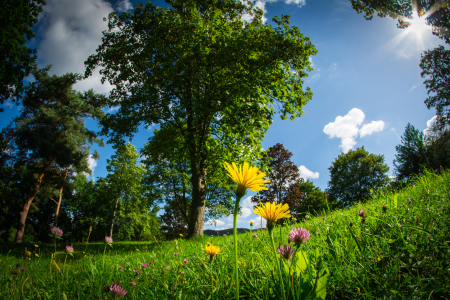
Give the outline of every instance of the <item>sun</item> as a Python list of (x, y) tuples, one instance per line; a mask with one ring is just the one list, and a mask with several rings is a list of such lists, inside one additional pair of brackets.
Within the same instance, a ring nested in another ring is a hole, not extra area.
[(421, 17), (417, 14), (412, 18), (414, 19), (409, 20), (410, 25), (407, 30), (412, 33), (415, 33), (418, 39), (422, 39), (423, 36), (431, 32), (431, 26), (426, 23), (426, 21), (425, 17)]

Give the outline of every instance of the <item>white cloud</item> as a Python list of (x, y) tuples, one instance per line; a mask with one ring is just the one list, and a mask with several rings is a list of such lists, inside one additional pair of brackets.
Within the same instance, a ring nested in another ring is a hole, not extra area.
[[(248, 217), (253, 214), (252, 210), (255, 204), (251, 202), (251, 200), (252, 196), (248, 196), (243, 200), (241, 200), (240, 204), (241, 210), (241, 214), (239, 214), (237, 218), (240, 219), (244, 219)], [(232, 213), (231, 215), (227, 217), (227, 220), (232, 222), (234, 217)]]
[[(255, 2), (254, 1), (250, 1), (253, 3), (253, 8), (252, 10), (256, 8), (256, 7), (262, 10), (263, 12), (263, 16), (262, 14), (261, 20), (263, 24), (267, 22), (268, 19), (264, 16), (267, 12), (266, 6), (265, 8), (266, 3), (270, 3), (281, 2), (278, 0), (271, 0), (261, 1), (259, 0)], [(295, 4), (299, 6), (300, 7), (306, 5), (306, 0), (285, 0), (283, 1), (287, 4)], [(241, 18), (241, 21), (246, 21), (250, 23), (253, 19), (254, 16), (252, 16), (248, 14), (243, 14)], [(242, 0), (240, 1), (245, 4), (247, 4)]]
[(416, 84), (418, 85), (414, 85), (409, 91), (410, 93), (412, 91), (420, 85), (421, 84)]
[(313, 172), (306, 168), (305, 166), (301, 165), (299, 168), (300, 177), (306, 180), (309, 178), (314, 179), (318, 179), (319, 177), (319, 173), (317, 172)]
[(4, 105), (10, 108), (14, 107), (13, 106), (13, 102), (12, 101), (8, 99), (8, 101), (7, 99), (4, 103)]
[(134, 9), (132, 3), (127, 0), (121, 0), (117, 2), (115, 6), (116, 10), (116, 11), (123, 12)]
[(327, 124), (324, 128), (323, 132), (331, 138), (337, 137), (341, 139), (341, 143), (340, 147), (342, 148), (343, 152), (347, 153), (356, 143), (355, 139), (358, 134), (358, 126), (361, 125), (364, 120), (365, 116), (361, 110), (357, 108), (353, 108), (347, 115), (343, 116), (336, 116), (335, 121)]
[(221, 226), (225, 225), (225, 222), (224, 222), (220, 220), (210, 220), (207, 222), (203, 224), (206, 226)]
[[(95, 54), (98, 47), (102, 42), (102, 31), (108, 29), (107, 22), (103, 22), (103, 17), (107, 17), (109, 13), (113, 11), (110, 3), (102, 0), (73, 0), (69, 1), (53, 0), (47, 0), (42, 12), (39, 16), (39, 23), (38, 34), (42, 39), (37, 48), (38, 61), (40, 66), (53, 65), (50, 72), (60, 76), (68, 72), (84, 74), (85, 70), (84, 62), (90, 54)], [(84, 91), (92, 88), (95, 92), (107, 94), (114, 88), (107, 82), (101, 84), (99, 70), (97, 69), (92, 76), (75, 84), (74, 88), (80, 91)]]
[(88, 158), (88, 166), (91, 171), (92, 175), (90, 176), (94, 177), (94, 171), (97, 165), (97, 162), (93, 157), (91, 153)]
[(311, 64), (311, 67), (314, 68), (314, 66), (315, 66), (311, 56), (310, 55), (309, 60)]
[(360, 137), (363, 137), (367, 135), (370, 135), (375, 132), (380, 132), (384, 129), (385, 125), (386, 124), (382, 121), (372, 121), (372, 122), (368, 124), (364, 124), (360, 130), (359, 129), (359, 133)]
[(341, 139), (341, 144), (340, 146), (345, 154), (356, 145), (356, 138), (359, 133), (361, 137), (383, 130), (385, 125), (383, 121), (373, 121), (368, 124), (364, 124), (360, 130), (359, 126), (363, 123), (365, 116), (361, 110), (357, 108), (353, 108), (344, 116), (337, 116), (334, 122), (328, 123), (324, 128), (323, 132), (331, 138), (337, 137)]

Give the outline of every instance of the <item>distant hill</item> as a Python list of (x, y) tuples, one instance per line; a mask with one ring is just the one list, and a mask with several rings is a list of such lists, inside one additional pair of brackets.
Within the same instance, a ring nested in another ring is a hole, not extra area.
[[(217, 236), (223, 236), (223, 234), (230, 235), (234, 234), (233, 233), (233, 228), (229, 228), (229, 229), (216, 230), (208, 229), (204, 230), (204, 235), (205, 235), (212, 236), (210, 235)], [(243, 233), (248, 232), (251, 230), (247, 228), (237, 228), (237, 232), (239, 233)], [(263, 230), (266, 230), (266, 228), (263, 228)], [(256, 231), (256, 229), (253, 229), (253, 231)]]

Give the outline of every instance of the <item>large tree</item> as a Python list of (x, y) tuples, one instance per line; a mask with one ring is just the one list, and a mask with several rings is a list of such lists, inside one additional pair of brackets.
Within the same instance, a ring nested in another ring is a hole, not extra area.
[(60, 168), (77, 163), (84, 158), (89, 150), (89, 144), (96, 142), (102, 145), (102, 141), (98, 139), (96, 133), (86, 128), (84, 118), (88, 117), (99, 120), (104, 114), (101, 109), (106, 103), (106, 96), (95, 94), (92, 90), (82, 93), (74, 91), (71, 87), (82, 77), (78, 74), (68, 73), (62, 76), (50, 76), (48, 72), (51, 66), (42, 69), (34, 68), (32, 73), (36, 81), (27, 86), (24, 98), (21, 113), (8, 128), (7, 136), (17, 148), (18, 157), (35, 162), (41, 166), (36, 175), (33, 186), (25, 197), (19, 219), (15, 241), (19, 244), (21, 241), (30, 205), (38, 192), (45, 174), (53, 164), (57, 164)]
[[(110, 227), (109, 236), (112, 237), (114, 224), (120, 201), (122, 206), (127, 202), (134, 202), (139, 201), (142, 193), (142, 186), (141, 182), (145, 173), (145, 169), (144, 165), (137, 165), (139, 157), (139, 154), (136, 149), (132, 144), (128, 143), (129, 144), (123, 144), (117, 149), (115, 154), (111, 156), (111, 159), (107, 159), (107, 170), (109, 173), (106, 178), (107, 182), (106, 188), (109, 192), (109, 199), (104, 199), (113, 205)], [(151, 209), (147, 206), (147, 212)]]
[(435, 106), (437, 118), (439, 126), (442, 128), (450, 124), (450, 50), (446, 50), (442, 45), (433, 50), (427, 51), (422, 55), (420, 66), (422, 70), (421, 76), (423, 77), (428, 76), (429, 78), (424, 81), (424, 83), (428, 91), (428, 95), (433, 94), (424, 101), (428, 109)]
[(299, 168), (291, 161), (292, 153), (284, 148), (283, 144), (277, 143), (277, 144), (269, 148), (267, 152), (262, 159), (270, 167), (270, 171), (265, 178), (271, 182), (265, 185), (269, 189), (261, 191), (259, 196), (252, 197), (252, 202), (257, 203), (275, 202), (276, 204), (283, 203), (288, 204), (291, 210), (297, 209), (300, 205), (301, 192), (298, 185), (304, 180), (300, 177)]
[[(35, 49), (31, 49), (25, 46), (26, 42), (36, 36), (32, 28), (38, 21), (38, 15), (42, 10), (42, 5), (46, 4), (44, 0), (3, 0), (1, 5), (0, 14), (0, 103), (3, 104), (5, 100), (10, 99), (14, 102), (19, 100), (24, 89), (23, 83), (23, 79), (29, 75), (37, 58)], [(1, 106), (0, 113), (4, 110)]]
[[(190, 217), (189, 236), (202, 235), (205, 211), (206, 179), (212, 163), (218, 166), (226, 162), (256, 161), (261, 155), (260, 142), (269, 126), (275, 113), (279, 112), (282, 119), (300, 117), (303, 112), (303, 107), (313, 96), (309, 88), (303, 89), (304, 79), (311, 70), (309, 56), (315, 55), (317, 51), (308, 38), (303, 37), (298, 28), (289, 26), (289, 16), (275, 17), (276, 29), (261, 23), (262, 10), (255, 10), (237, 0), (209, 0), (205, 1), (185, 0), (166, 0), (174, 9), (159, 8), (150, 3), (135, 6), (134, 13), (110, 13), (109, 18), (109, 31), (104, 33), (103, 43), (97, 50), (97, 54), (90, 56), (86, 62), (87, 68), (85, 76), (89, 76), (97, 66), (101, 66), (102, 81), (107, 80), (116, 87), (111, 93), (111, 106), (121, 105), (118, 112), (107, 116), (104, 121), (103, 133), (109, 133), (111, 142), (121, 144), (124, 137), (132, 137), (140, 124), (149, 127), (158, 123), (162, 131), (167, 127), (173, 128), (167, 138), (180, 137), (188, 152), (192, 198)], [(245, 29), (240, 18), (244, 12), (256, 15), (251, 23), (245, 22)]]
[(351, 150), (347, 153), (342, 153), (334, 160), (329, 168), (330, 174), (330, 180), (328, 183), (328, 194), (339, 201), (346, 206), (358, 201), (364, 201), (370, 196), (370, 190), (374, 190), (383, 187), (390, 182), (387, 173), (390, 169), (384, 162), (384, 155), (369, 154), (363, 147), (355, 150)]
[(427, 160), (426, 147), (423, 133), (417, 129), (412, 125), (409, 122), (401, 139), (401, 144), (395, 147), (397, 153), (393, 162), (394, 168), (394, 173), (398, 181), (410, 180), (413, 175), (421, 173), (427, 165)]
[[(155, 129), (154, 134), (141, 152), (143, 156), (142, 162), (147, 166), (147, 172), (145, 180), (146, 185), (150, 187), (152, 196), (159, 203), (165, 203), (165, 213), (162, 217), (165, 226), (170, 226), (163, 230), (169, 231), (170, 228), (181, 230), (184, 225), (189, 225), (191, 221), (192, 193), (192, 184), (190, 180), (191, 173), (188, 152), (180, 137), (167, 131), (171, 129), (166, 126), (163, 130)], [(226, 171), (221, 165), (216, 162), (208, 162), (210, 169), (207, 175), (205, 183), (205, 222), (211, 219), (227, 216), (234, 207), (232, 199), (234, 192), (230, 187), (231, 179), (225, 175)], [(177, 226), (166, 224), (170, 220), (179, 220)], [(172, 233), (166, 234), (169, 239), (177, 233)], [(167, 136), (173, 137), (169, 140)], [(209, 147), (215, 147), (213, 144)]]

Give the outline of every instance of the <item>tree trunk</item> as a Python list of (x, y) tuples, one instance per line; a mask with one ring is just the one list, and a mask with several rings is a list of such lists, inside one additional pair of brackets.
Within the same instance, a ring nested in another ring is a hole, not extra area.
[(118, 203), (120, 196), (118, 196), (115, 202), (115, 205), (112, 218), (110, 230), (110, 235), (108, 236), (112, 238), (113, 228), (116, 212), (118, 204)]
[(68, 173), (69, 168), (69, 164), (66, 168), (65, 172), (62, 178), (62, 181), (61, 186), (59, 192), (59, 197), (55, 214), (55, 220), (54, 225), (56, 228), (57, 224), (57, 223), (59, 212), (60, 207), (62, 199), (62, 195), (63, 187), (65, 183)]
[(192, 204), (190, 214), (190, 221), (188, 225), (188, 236), (189, 238), (200, 235), (203, 235), (203, 231), (205, 210), (205, 206), (206, 204), (205, 199), (206, 193), (205, 188), (206, 176), (206, 172), (203, 165), (193, 162), (191, 164), (192, 174), (191, 181), (193, 189), (192, 192)]
[(54, 162), (54, 158), (49, 158), (40, 171), (37, 179), (32, 190), (27, 196), (23, 204), (23, 208), (19, 218), (15, 240), (16, 243), (21, 243), (23, 235), (25, 224), (30, 206), (38, 191), (42, 182), (45, 172), (49, 169), (50, 165)]

